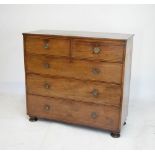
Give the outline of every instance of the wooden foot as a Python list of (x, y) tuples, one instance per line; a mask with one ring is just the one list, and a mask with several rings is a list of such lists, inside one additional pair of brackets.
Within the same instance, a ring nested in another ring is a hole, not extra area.
[(30, 116), (29, 121), (34, 122), (38, 120), (38, 118), (36, 117), (31, 117)]
[(111, 136), (114, 138), (119, 138), (120, 137), (120, 133), (111, 133)]
[(126, 122), (124, 122), (123, 124), (125, 127), (126, 123)]

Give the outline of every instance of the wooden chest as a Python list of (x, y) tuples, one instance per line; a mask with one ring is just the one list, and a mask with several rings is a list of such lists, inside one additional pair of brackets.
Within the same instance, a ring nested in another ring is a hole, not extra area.
[(30, 121), (35, 121), (39, 118), (48, 119), (74, 124), (92, 127), (109, 131), (113, 137), (119, 137), (122, 126), (125, 124), (127, 114), (129, 94), (131, 59), (132, 49), (133, 35), (121, 34), (96, 33), (64, 31), (49, 31), (44, 30), (40, 31), (36, 31), (28, 33), (23, 33), (24, 43), (25, 70), (26, 80), (26, 91), (27, 113), (30, 117)]

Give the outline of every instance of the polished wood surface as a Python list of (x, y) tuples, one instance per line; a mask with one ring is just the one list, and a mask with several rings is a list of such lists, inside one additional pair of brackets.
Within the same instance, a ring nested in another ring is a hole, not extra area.
[(70, 41), (67, 39), (58, 38), (54, 38), (38, 37), (40, 38), (32, 36), (30, 37), (26, 37), (26, 41), (25, 44), (27, 53), (42, 54), (52, 55), (57, 56), (69, 56), (70, 45)]
[(110, 134), (114, 137), (119, 137), (121, 129), (126, 119), (128, 113), (129, 93), (131, 70), (132, 44), (133, 40), (133, 35), (119, 34), (79, 32), (59, 31), (37, 31), (35, 32), (23, 33), (24, 43), (24, 55), (25, 67), (27, 112), (30, 117), (30, 119), (35, 121), (39, 118), (44, 118), (69, 123), (93, 127), (107, 130), (113, 132)]
[(95, 62), (79, 60), (74, 60), (70, 61), (70, 59), (64, 58), (53, 58), (48, 56), (38, 55), (40, 56), (32, 55), (28, 55), (27, 58), (27, 73), (31, 73), (44, 74), (53, 76), (57, 76), (71, 78), (86, 80), (101, 81), (105, 82), (109, 82), (119, 84), (121, 84), (122, 70), (122, 64), (107, 63), (101, 62)]
[[(123, 61), (123, 57), (124, 47), (121, 43), (123, 42), (115, 42), (115, 41), (108, 43), (110, 42), (103, 41), (99, 41), (97, 42), (93, 40), (89, 40), (87, 41), (83, 39), (79, 40), (76, 39), (72, 41), (72, 55), (74, 58), (87, 59), (92, 60), (96, 60), (112, 62), (121, 62)], [(99, 52), (97, 53), (95, 53), (95, 48), (98, 48), (99, 50)]]
[(40, 118), (45, 118), (60, 121), (64, 120), (63, 121), (68, 123), (84, 125), (97, 128), (110, 130), (119, 132), (119, 117), (120, 109), (113, 107), (109, 106), (105, 106), (98, 104), (80, 102), (64, 99), (58, 99), (46, 97), (42, 97), (33, 95), (28, 95), (28, 114), (31, 116), (37, 116)]
[(58, 78), (49, 78), (36, 75), (30, 73), (27, 77), (27, 85), (28, 93), (33, 94), (39, 95), (43, 96), (56, 97), (71, 99), (79, 101), (90, 102), (91, 102), (108, 105), (120, 106), (121, 93), (121, 89), (119, 85), (113, 84), (109, 84), (97, 82), (84, 81), (71, 79)]

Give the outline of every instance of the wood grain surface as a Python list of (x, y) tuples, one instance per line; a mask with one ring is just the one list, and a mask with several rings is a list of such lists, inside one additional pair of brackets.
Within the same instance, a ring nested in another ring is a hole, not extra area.
[[(87, 102), (91, 102), (108, 105), (120, 106), (121, 92), (121, 88), (119, 85), (113, 84), (109, 84), (97, 82), (83, 81), (71, 79), (59, 78), (58, 77), (54, 78), (49, 78), (36, 75), (30, 73), (27, 77), (27, 85), (28, 93), (32, 94), (36, 94), (44, 96), (55, 97), (65, 98), (70, 99)], [(45, 87), (47, 86), (48, 88)]]
[(27, 73), (35, 73), (47, 75), (64, 77), (71, 78), (79, 79), (84, 80), (89, 80), (98, 81), (109, 82), (119, 84), (121, 84), (122, 74), (122, 64), (109, 63), (99, 62), (95, 62), (79, 60), (74, 60), (70, 61), (70, 59), (64, 58), (51, 58), (46, 56), (38, 55), (28, 55), (27, 58)]
[(58, 56), (69, 56), (70, 48), (70, 41), (68, 39), (60, 38), (48, 38), (44, 37), (40, 38), (36, 37), (26, 37), (25, 45), (26, 47), (26, 52), (29, 53), (40, 54), (44, 54)]
[[(120, 45), (115, 43), (115, 41), (114, 41), (111, 43), (106, 42), (102, 41), (97, 42), (93, 40), (86, 41), (81, 39), (81, 40), (78, 39), (77, 41), (76, 39), (72, 41), (72, 57), (83, 59), (96, 60), (112, 62), (123, 62), (123, 55), (124, 45), (120, 44)], [(94, 53), (94, 48), (98, 48), (100, 49), (99, 53)]]
[(98, 104), (79, 102), (65, 99), (58, 99), (46, 97), (42, 97), (33, 95), (28, 95), (28, 114), (31, 116), (36, 116), (40, 118), (52, 119), (54, 120), (75, 124), (86, 125), (92, 127), (103, 129), (111, 130), (112, 131), (119, 132), (119, 117), (120, 109), (113, 107), (109, 106), (97, 105)]

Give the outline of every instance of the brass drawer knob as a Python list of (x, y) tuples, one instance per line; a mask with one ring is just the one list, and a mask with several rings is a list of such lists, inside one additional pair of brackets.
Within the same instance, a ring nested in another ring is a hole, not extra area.
[(96, 112), (92, 112), (91, 115), (91, 116), (92, 119), (96, 119), (97, 117), (97, 113)]
[(99, 47), (94, 47), (93, 50), (94, 55), (95, 54), (99, 54), (101, 50)]
[(44, 108), (45, 111), (49, 111), (50, 110), (50, 106), (49, 105), (45, 105)]
[(95, 89), (91, 92), (94, 97), (98, 97), (99, 95), (99, 91), (96, 89)]
[(49, 67), (50, 69), (50, 64), (49, 63), (45, 63), (43, 64), (44, 68), (48, 69)]
[(48, 43), (45, 43), (44, 46), (45, 49), (48, 49), (49, 47)]
[(48, 49), (49, 47), (49, 43), (48, 45), (49, 40), (48, 39), (44, 39), (43, 41), (44, 43), (44, 47), (43, 45), (44, 49)]
[(100, 69), (96, 68), (94, 68), (93, 67), (92, 72), (94, 75), (98, 75), (100, 73)]
[(50, 89), (50, 85), (47, 83), (45, 83), (44, 86), (45, 89)]

